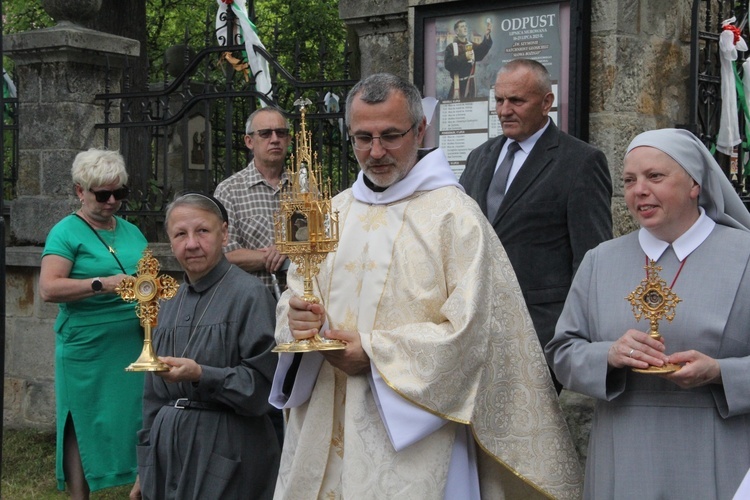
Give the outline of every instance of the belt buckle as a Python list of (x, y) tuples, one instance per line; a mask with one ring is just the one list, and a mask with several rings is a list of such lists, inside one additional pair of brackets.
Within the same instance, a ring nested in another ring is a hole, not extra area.
[(185, 409), (189, 404), (189, 399), (187, 398), (180, 398), (175, 401), (175, 402), (173, 406), (177, 409)]

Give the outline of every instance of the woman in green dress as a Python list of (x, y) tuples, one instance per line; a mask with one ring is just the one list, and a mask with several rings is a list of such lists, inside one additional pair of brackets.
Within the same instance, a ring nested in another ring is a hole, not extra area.
[(125, 303), (114, 290), (126, 275), (133, 274), (147, 242), (138, 228), (115, 214), (128, 194), (127, 175), (123, 158), (118, 152), (92, 149), (76, 156), (71, 171), (76, 194), (81, 204), (79, 209), (56, 224), (48, 235), (42, 258), (39, 289), (43, 300), (60, 304), (54, 329), (56, 334), (55, 365), (57, 433), (56, 474), (59, 489), (64, 491), (66, 482), (71, 498), (88, 500), (90, 491), (134, 482), (136, 474), (136, 433), (141, 425), (143, 375), (125, 372), (124, 368), (138, 357), (142, 347), (143, 333), (132, 304)]

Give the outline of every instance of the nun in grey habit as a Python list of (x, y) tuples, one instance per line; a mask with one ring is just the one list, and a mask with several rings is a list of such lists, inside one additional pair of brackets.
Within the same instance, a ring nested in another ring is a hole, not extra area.
[[(597, 398), (587, 457), (584, 498), (590, 499), (669, 499), (674, 498), (731, 499), (750, 464), (750, 215), (708, 150), (695, 136), (685, 130), (665, 129), (642, 133), (630, 143), (625, 157), (623, 177), (626, 206), (641, 226), (640, 230), (607, 242), (588, 252), (578, 270), (551, 343), (546, 346), (546, 354), (558, 378), (567, 389)], [(673, 321), (659, 321), (660, 342), (649, 336), (649, 321), (636, 319), (628, 296), (645, 279), (647, 260), (653, 260), (662, 270), (655, 270), (680, 301), (675, 304)], [(659, 374), (640, 374), (631, 368), (662, 367), (669, 362), (681, 366), (677, 372)]]
[(270, 351), (274, 346), (275, 302), (261, 281), (228, 262), (221, 251), (227, 237), (226, 215), (222, 205), (212, 197), (188, 193), (171, 202), (166, 214), (166, 227), (173, 253), (185, 271), (185, 281), (174, 298), (162, 304), (154, 339), (156, 354), (170, 367), (168, 372), (147, 373), (143, 401), (143, 429), (139, 432), (138, 459), (139, 476), (130, 498), (189, 500), (218, 499), (270, 499), (273, 495), (280, 456), (280, 447), (269, 413), (268, 398), (278, 356)]

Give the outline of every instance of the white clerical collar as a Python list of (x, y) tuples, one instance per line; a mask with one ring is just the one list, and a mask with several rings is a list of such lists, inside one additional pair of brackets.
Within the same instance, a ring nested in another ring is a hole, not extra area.
[(364, 181), (364, 173), (360, 171), (357, 179), (352, 187), (353, 196), (359, 201), (370, 204), (387, 204), (407, 198), (418, 191), (429, 191), (448, 186), (455, 186), (463, 191), (442, 150), (437, 148), (419, 160), (404, 178), (381, 192), (376, 192), (367, 187)]
[[(698, 207), (700, 211), (700, 215), (696, 222), (684, 233), (671, 244), (678, 259), (682, 261), (699, 246), (706, 240), (716, 225), (714, 221), (707, 216), (703, 207)], [(646, 255), (652, 260), (657, 261), (670, 244), (657, 238), (644, 228), (641, 228), (638, 235), (640, 245)]]

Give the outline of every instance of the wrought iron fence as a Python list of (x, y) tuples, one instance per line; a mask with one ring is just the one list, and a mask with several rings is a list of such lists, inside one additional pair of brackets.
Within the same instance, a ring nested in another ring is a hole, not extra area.
[(7, 200), (15, 197), (15, 191), (18, 179), (18, 102), (17, 98), (5, 98), (3, 104), (4, 112), (3, 119), (4, 121), (2, 143), (3, 155), (3, 193), (2, 200)]
[[(4, 201), (15, 198), (18, 179), (18, 150), (19, 144), (18, 137), (19, 131), (18, 100), (16, 96), (11, 77), (8, 75), (3, 87), (2, 107), (2, 124), (0, 136), (0, 146), (3, 167), (2, 174), (2, 196), (0, 200), (3, 215), (7, 215)], [(13, 88), (13, 92), (9, 91), (9, 87)]]
[[(324, 79), (324, 62), (327, 57), (337, 57), (344, 62), (343, 75), (348, 76), (349, 49), (345, 46), (342, 54), (320, 53), (320, 81), (301, 81), (276, 61), (270, 52), (256, 46), (254, 51), (269, 62), (272, 84), (272, 97), (256, 92), (254, 75), (238, 64), (246, 47), (238, 43), (238, 33), (232, 28), (233, 35), (224, 45), (208, 46), (196, 53), (186, 42), (167, 51), (161, 66), (161, 82), (143, 90), (129, 88), (127, 65), (121, 92), (111, 93), (112, 82), (108, 80), (105, 93), (95, 97), (104, 103), (106, 119), (95, 127), (103, 130), (105, 146), (119, 148), (125, 157), (131, 174), (131, 198), (123, 214), (136, 220), (150, 241), (162, 240), (164, 236), (160, 228), (166, 203), (175, 193), (188, 190), (211, 192), (220, 181), (245, 167), (252, 157), (244, 144), (245, 120), (256, 109), (258, 101), (277, 108), (288, 118), (295, 130), (299, 129), (299, 113), (292, 104), (302, 96), (313, 102), (306, 115), (307, 127), (313, 136), (313, 145), (326, 177), (330, 179), (334, 190), (342, 190), (352, 183), (356, 174), (356, 161), (348, 145), (344, 128), (344, 102), (348, 91), (357, 81), (350, 79)], [(233, 15), (229, 9), (225, 27), (235, 26)]]
[[(723, 21), (732, 17), (736, 18), (736, 25), (745, 41), (750, 45), (750, 33), (748, 25), (748, 3), (734, 0), (694, 0), (692, 10), (690, 102), (690, 129), (714, 152), (719, 131), (722, 105), (721, 80), (721, 56), (719, 42)], [(750, 184), (750, 150), (748, 146), (746, 114), (743, 110), (743, 95), (739, 94), (738, 99), (739, 126), (742, 142), (737, 148), (736, 158), (716, 152), (715, 156), (747, 206), (750, 202), (748, 191)], [(748, 54), (739, 51), (736, 67), (738, 80), (744, 77), (743, 65)]]

